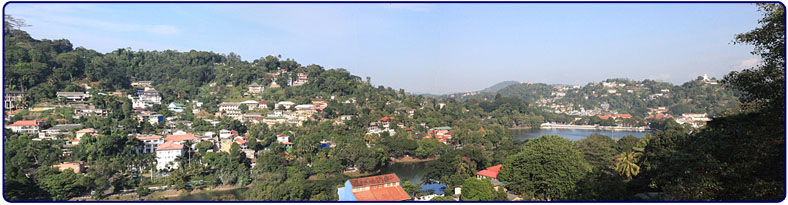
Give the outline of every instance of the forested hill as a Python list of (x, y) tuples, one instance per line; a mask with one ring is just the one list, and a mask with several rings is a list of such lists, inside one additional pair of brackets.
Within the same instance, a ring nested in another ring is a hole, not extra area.
[(519, 82), (517, 81), (503, 81), (492, 86), (484, 89), (479, 92), (496, 92), (499, 90), (512, 85), (519, 84)]
[[(462, 118), (494, 116), (488, 120), (507, 126), (536, 125), (546, 121), (568, 121), (568, 117), (539, 110), (517, 100), (505, 98), (497, 102), (490, 101), (456, 102), (452, 100), (440, 99), (432, 100), (428, 97), (406, 94), (405, 90), (381, 86), (375, 87), (342, 68), (326, 69), (318, 65), (302, 65), (291, 59), (283, 59), (279, 56), (267, 56), (250, 62), (241, 60), (240, 56), (232, 52), (226, 55), (211, 52), (199, 51), (178, 52), (173, 50), (153, 51), (118, 49), (109, 53), (102, 53), (81, 47), (74, 48), (68, 40), (35, 40), (25, 31), (9, 26), (4, 37), (6, 41), (5, 90), (23, 90), (29, 95), (22, 104), (29, 106), (44, 102), (55, 102), (57, 91), (87, 91), (86, 86), (90, 87), (90, 92), (121, 92), (124, 96), (136, 94), (130, 81), (153, 81), (153, 87), (160, 92), (164, 103), (176, 102), (186, 104), (190, 99), (203, 102), (209, 113), (215, 112), (221, 102), (247, 99), (243, 94), (249, 84), (255, 83), (268, 87), (275, 78), (281, 88), (267, 89), (259, 98), (276, 102), (288, 100), (300, 103), (316, 98), (329, 99), (334, 96), (334, 102), (359, 99), (356, 109), (338, 109), (336, 114), (357, 114), (356, 111), (383, 111), (370, 117), (380, 117), (402, 110), (444, 104), (452, 109), (473, 111), (461, 115), (452, 113), (453, 118), (432, 116), (439, 120), (426, 123), (431, 126), (443, 126)], [(299, 72), (309, 76), (309, 82), (301, 86), (291, 87), (287, 82), (296, 79)]]
[[(31, 38), (25, 31), (14, 29), (6, 29), (10, 30), (5, 37), (6, 48), (5, 77), (4, 88), (9, 89), (26, 91), (34, 102), (54, 98), (57, 91), (85, 91), (81, 84), (88, 84), (96, 91), (119, 91), (129, 94), (133, 92), (130, 85), (131, 79), (154, 81), (154, 87), (162, 93), (165, 101), (189, 100), (199, 96), (200, 87), (213, 83), (224, 86), (243, 87), (257, 80), (259, 84), (269, 84), (275, 77), (280, 80), (279, 84), (286, 88), (288, 79), (295, 78), (298, 71), (317, 78), (317, 82), (306, 86), (302, 90), (320, 90), (330, 94), (348, 94), (361, 85), (361, 78), (351, 75), (343, 69), (325, 70), (320, 66), (316, 65), (303, 66), (290, 59), (280, 60), (279, 57), (269, 56), (249, 62), (240, 60), (240, 56), (233, 53), (223, 55), (211, 52), (198, 51), (180, 52), (171, 50), (161, 51), (134, 51), (122, 48), (105, 54), (81, 47), (74, 49), (68, 40), (38, 40)], [(292, 76), (272, 76), (267, 74), (282, 69)]]
[(463, 94), (448, 95), (443, 97), (464, 100), (472, 98), (490, 98), (496, 94), (524, 100), (528, 103), (550, 111), (555, 111), (569, 114), (583, 110), (605, 110), (614, 111), (620, 113), (626, 113), (642, 117), (646, 116), (650, 108), (666, 107), (672, 115), (679, 115), (683, 113), (707, 113), (714, 115), (719, 113), (738, 104), (737, 95), (733, 90), (727, 89), (721, 85), (713, 78), (698, 77), (697, 79), (679, 85), (651, 80), (635, 81), (627, 79), (609, 79), (601, 82), (589, 83), (584, 86), (550, 85), (542, 83), (521, 83), (510, 85), (495, 92), (482, 92), (463, 95)]

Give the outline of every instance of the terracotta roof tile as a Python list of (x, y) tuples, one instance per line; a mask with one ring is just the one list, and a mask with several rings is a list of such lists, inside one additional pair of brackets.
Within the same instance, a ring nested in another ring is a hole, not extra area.
[(19, 120), (21, 121), (17, 121), (10, 125), (7, 126), (40, 126), (40, 124), (44, 121), (36, 120)]
[(398, 182), (401, 180), (394, 174), (384, 174), (386, 175), (382, 175), (369, 177), (350, 179), (350, 182), (353, 187), (362, 187), (367, 186), (384, 184), (389, 183)]
[(480, 171), (475, 174), (479, 175), (484, 176), (492, 178), (497, 178), (497, 176), (499, 172), (502, 167), (502, 165), (495, 165), (497, 166), (490, 167), (484, 170)]
[(182, 149), (183, 149), (183, 145), (174, 143), (173, 141), (168, 141), (163, 144), (159, 145), (156, 149), (156, 151), (177, 150)]
[(358, 201), (400, 201), (407, 200), (411, 198), (404, 190), (401, 186), (394, 186), (392, 187), (386, 187), (367, 190), (368, 191), (353, 192), (353, 196), (354, 195)]
[(176, 141), (178, 142), (186, 140), (197, 140), (197, 139), (194, 134), (182, 134), (178, 135), (169, 135), (164, 139), (167, 141)]

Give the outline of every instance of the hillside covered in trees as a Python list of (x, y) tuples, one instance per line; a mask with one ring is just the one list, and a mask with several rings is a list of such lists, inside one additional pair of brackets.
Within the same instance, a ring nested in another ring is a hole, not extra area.
[[(396, 159), (411, 158), (430, 161), (423, 177), (425, 181), (439, 181), (450, 187), (463, 187), (460, 200), (508, 200), (509, 193), (523, 200), (598, 201), (652, 200), (701, 201), (779, 201), (785, 197), (785, 46), (784, 7), (778, 4), (758, 4), (764, 15), (759, 28), (736, 36), (735, 42), (755, 45), (754, 54), (762, 56), (763, 64), (727, 75), (720, 82), (701, 79), (677, 86), (651, 81), (638, 82), (616, 79), (579, 88), (558, 88), (562, 98), (556, 98), (556, 87), (542, 84), (517, 84), (506, 87), (486, 99), (474, 97), (464, 100), (425, 97), (382, 86), (375, 86), (341, 68), (326, 69), (318, 65), (302, 65), (291, 59), (269, 56), (249, 62), (232, 53), (226, 55), (207, 52), (150, 51), (123, 49), (102, 53), (73, 45), (67, 40), (37, 40), (22, 30), (23, 21), (5, 16), (5, 90), (20, 90), (26, 93), (21, 107), (5, 125), (22, 120), (42, 120), (41, 130), (64, 124), (78, 124), (96, 131), (77, 140), (75, 128), (42, 140), (37, 134), (4, 131), (4, 197), (11, 201), (107, 200), (125, 193), (128, 198), (108, 200), (169, 200), (158, 193), (151, 193), (151, 187), (164, 187), (175, 193), (217, 187), (245, 188), (240, 196), (224, 195), (210, 200), (290, 201), (337, 201), (337, 189), (348, 179), (375, 174)], [(573, 142), (558, 136), (544, 136), (524, 141), (514, 140), (509, 127), (573, 121), (573, 116), (546, 111), (538, 106), (561, 102), (563, 98), (587, 109), (605, 102), (617, 112), (635, 112), (641, 108), (685, 106), (689, 113), (709, 105), (705, 112), (716, 113), (708, 125), (694, 129), (667, 120), (660, 130), (640, 139), (629, 136), (617, 140), (603, 135), (595, 135)], [(251, 101), (267, 106), (237, 108), (242, 114), (262, 116), (295, 111), (295, 106), (281, 106), (325, 102), (325, 109), (313, 112), (297, 123), (255, 123), (218, 114), (222, 103)], [(181, 166), (158, 169), (156, 155), (138, 151), (144, 144), (140, 137), (168, 136), (183, 137), (190, 134), (209, 139), (195, 143), (185, 140), (183, 154), (171, 161)], [(160, 92), (162, 103), (135, 109), (130, 99), (138, 90), (130, 84), (137, 81), (152, 81), (151, 87)], [(489, 180), (475, 180), (476, 171), (502, 164), (498, 179), (507, 191), (495, 190)], [(69, 102), (55, 96), (62, 91), (87, 91), (93, 95), (84, 102)], [(89, 104), (107, 112), (106, 116), (75, 116), (75, 105)], [(171, 124), (136, 120), (145, 112), (156, 112)], [(81, 162), (88, 168), (79, 171), (53, 168), (65, 162)], [(236, 133), (236, 138), (220, 149), (218, 132)], [(265, 90), (253, 95), (246, 94), (253, 83), (268, 86)], [(421, 185), (405, 181), (401, 185), (410, 193)], [(292, 81), (308, 76), (308, 81), (297, 87)], [(655, 97), (654, 102), (642, 102), (644, 95)], [(438, 133), (446, 134), (452, 137), (438, 139)], [(446, 195), (454, 195), (454, 189), (446, 189)], [(435, 200), (454, 200), (448, 196)], [(279, 136), (288, 136), (285, 144)]]

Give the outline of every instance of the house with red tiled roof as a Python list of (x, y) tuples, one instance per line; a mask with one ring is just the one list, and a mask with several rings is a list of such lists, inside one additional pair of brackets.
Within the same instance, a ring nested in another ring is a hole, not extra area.
[(12, 132), (22, 134), (35, 134), (39, 132), (40, 127), (43, 123), (43, 121), (39, 120), (19, 120), (10, 125), (6, 125), (6, 128), (10, 129)]
[(338, 188), (339, 201), (402, 201), (411, 199), (411, 198), (400, 185), (400, 179), (394, 174), (387, 174), (383, 175), (359, 178), (347, 180), (344, 187)]
[(451, 135), (445, 134), (443, 135), (427, 135), (423, 136), (423, 139), (435, 138), (436, 139), (440, 142), (446, 144), (448, 144), (448, 142), (447, 140), (451, 139)]
[(606, 120), (612, 117), (613, 119), (620, 118), (632, 118), (632, 115), (628, 114), (617, 114), (613, 115), (596, 115), (601, 119)]
[(599, 117), (601, 119), (606, 120), (614, 116), (610, 115), (597, 115), (597, 117)]
[(191, 141), (195, 141), (195, 142), (199, 140), (194, 134), (188, 133), (186, 134), (177, 134), (169, 135), (163, 140), (167, 141), (171, 141), (175, 142), (180, 143), (187, 140)]
[(503, 166), (499, 164), (480, 171), (476, 173), (476, 177), (479, 179), (488, 178), (497, 179), (497, 176), (499, 172), (502, 167)]
[(646, 119), (650, 119), (652, 118), (657, 119), (661, 119), (665, 118), (665, 119), (669, 118), (673, 118), (673, 116), (669, 114), (662, 113), (658, 113), (655, 115), (648, 115), (650, 116), (646, 117)]
[(173, 141), (167, 141), (156, 148), (157, 165), (157, 169), (161, 170), (166, 169), (178, 169), (178, 164), (175, 159), (177, 158), (185, 153), (184, 146), (180, 144), (178, 144)]
[[(498, 174), (503, 166), (499, 164), (480, 171), (476, 173), (476, 178), (479, 179), (491, 179), (491, 183), (496, 191), (500, 188), (502, 188), (504, 184), (497, 179)], [(506, 190), (504, 187), (504, 191)]]
[(618, 118), (632, 118), (632, 115), (628, 114), (617, 114), (613, 117)]
[(282, 143), (289, 142), (289, 140), (290, 136), (284, 134), (280, 134), (276, 136), (277, 140), (277, 142)]
[(248, 142), (246, 137), (245, 136), (243, 137), (239, 136), (239, 137), (234, 138), (233, 142), (237, 143), (239, 145), (241, 149), (247, 149), (247, 142)]

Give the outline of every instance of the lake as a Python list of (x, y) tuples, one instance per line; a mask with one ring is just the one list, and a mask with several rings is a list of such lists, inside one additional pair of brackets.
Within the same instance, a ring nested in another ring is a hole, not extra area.
[(380, 175), (394, 173), (399, 177), (401, 181), (408, 180), (414, 184), (421, 183), (427, 164), (432, 163), (428, 161), (429, 162), (413, 162), (391, 163), (381, 169)]
[(595, 134), (599, 134), (609, 136), (612, 138), (616, 138), (620, 139), (627, 135), (632, 135), (638, 138), (642, 138), (645, 134), (649, 134), (651, 132), (623, 131), (608, 131), (596, 130), (574, 129), (511, 129), (515, 137), (515, 139), (522, 140), (530, 139), (546, 135), (557, 135), (570, 140), (575, 141), (586, 138), (590, 135)]

